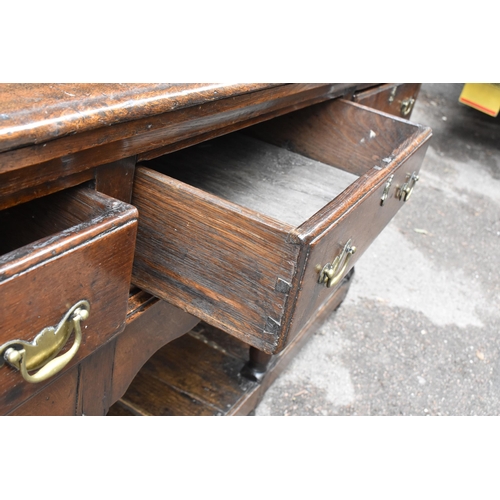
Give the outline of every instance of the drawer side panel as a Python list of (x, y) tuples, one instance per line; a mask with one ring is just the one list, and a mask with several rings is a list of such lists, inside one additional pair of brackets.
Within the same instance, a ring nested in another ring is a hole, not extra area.
[(273, 350), (281, 331), (281, 320), (295, 270), (298, 247), (287, 242), (287, 231), (246, 210), (220, 200), (201, 191), (145, 168), (137, 168), (135, 181), (133, 203), (139, 210), (139, 228), (133, 274), (134, 284), (167, 301), (263, 350)]

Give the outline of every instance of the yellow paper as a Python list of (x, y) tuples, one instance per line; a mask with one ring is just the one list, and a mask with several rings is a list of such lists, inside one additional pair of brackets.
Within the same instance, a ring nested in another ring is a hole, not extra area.
[(466, 83), (459, 98), (459, 102), (463, 103), (487, 114), (494, 117), (498, 115), (500, 108), (500, 84), (478, 83)]

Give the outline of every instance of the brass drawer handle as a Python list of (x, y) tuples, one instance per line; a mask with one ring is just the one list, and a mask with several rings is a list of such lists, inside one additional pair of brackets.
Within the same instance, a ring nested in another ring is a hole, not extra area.
[(408, 116), (411, 112), (415, 103), (415, 99), (413, 98), (407, 98), (401, 102), (401, 109), (400, 109), (402, 117)]
[(412, 193), (416, 183), (419, 179), (419, 177), (415, 171), (412, 175), (408, 174), (407, 181), (399, 188), (398, 192), (398, 196), (400, 200), (406, 202), (410, 197)]
[(384, 187), (384, 190), (382, 195), (381, 198), (380, 204), (383, 205), (388, 197), (390, 189), (394, 176), (394, 174), (392, 174), (387, 181)]
[(356, 247), (351, 245), (351, 239), (345, 245), (340, 255), (335, 258), (332, 263), (327, 263), (321, 270), (321, 266), (318, 266), (320, 271), (318, 282), (329, 288), (337, 284), (341, 281), (352, 255), (356, 252)]
[[(80, 347), (82, 336), (80, 322), (86, 320), (89, 316), (90, 305), (88, 301), (82, 300), (71, 307), (57, 326), (44, 328), (35, 338), (32, 343), (21, 340), (10, 341), (0, 347), (0, 367), (6, 362), (11, 366), (18, 369), (26, 381), (32, 383), (38, 383), (46, 380), (60, 371), (70, 362)], [(71, 348), (61, 356), (55, 357), (63, 348), (74, 329), (76, 337)], [(27, 372), (39, 369), (36, 373), (31, 375)]]

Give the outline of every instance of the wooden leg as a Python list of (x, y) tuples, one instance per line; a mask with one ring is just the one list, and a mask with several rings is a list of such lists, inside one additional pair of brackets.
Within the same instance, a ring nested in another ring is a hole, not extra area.
[(249, 352), (249, 360), (244, 366), (241, 371), (241, 375), (246, 378), (252, 381), (260, 382), (265, 375), (270, 361), (273, 357), (273, 355), (265, 353), (259, 350), (254, 347), (250, 347)]

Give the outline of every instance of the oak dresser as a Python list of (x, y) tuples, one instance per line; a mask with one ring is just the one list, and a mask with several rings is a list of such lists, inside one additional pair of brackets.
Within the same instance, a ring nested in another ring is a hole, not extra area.
[(267, 388), (319, 324), (341, 303), (348, 289), (356, 261), (411, 196), (431, 134), (430, 128), (408, 121), (420, 84), (320, 84), (0, 84), (0, 415), (230, 415), (250, 413)]

